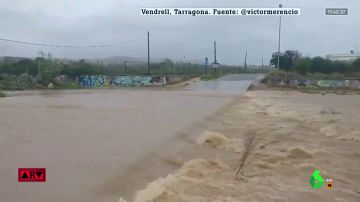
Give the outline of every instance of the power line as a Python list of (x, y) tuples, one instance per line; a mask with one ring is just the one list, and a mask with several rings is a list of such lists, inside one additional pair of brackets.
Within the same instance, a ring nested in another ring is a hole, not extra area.
[(147, 33), (147, 46), (148, 50), (147, 48), (148, 57), (148, 61), (147, 68), (148, 66), (147, 73), (150, 74), (150, 34), (148, 30)]
[(5, 41), (5, 42), (21, 44), (36, 46), (50, 47), (61, 48), (98, 48), (113, 47), (127, 44), (135, 42), (145, 38), (142, 37), (142, 38), (135, 39), (127, 41), (110, 44), (94, 45), (81, 46), (71, 45), (65, 45), (49, 44), (39, 43), (24, 41), (15, 40), (3, 38), (0, 38), (0, 41)]

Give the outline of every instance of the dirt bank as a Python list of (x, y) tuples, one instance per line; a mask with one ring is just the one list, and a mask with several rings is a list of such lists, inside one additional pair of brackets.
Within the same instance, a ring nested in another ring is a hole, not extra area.
[(196, 77), (192, 78), (188, 80), (180, 82), (173, 84), (171, 84), (164, 86), (168, 89), (176, 89), (184, 87), (189, 85), (192, 84), (200, 82), (200, 77)]
[[(149, 184), (137, 193), (134, 198), (135, 202), (150, 201), (162, 202), (203, 201), (338, 201), (360, 201), (360, 171), (360, 95), (333, 95), (309, 94), (292, 91), (251, 91), (246, 96), (214, 117), (209, 117), (205, 123), (198, 124), (195, 129), (186, 133), (179, 134), (179, 139), (184, 141), (176, 153), (159, 154), (157, 159), (161, 159), (169, 165), (180, 168), (168, 175), (156, 180)], [(243, 144), (250, 130), (256, 134), (253, 153), (248, 160), (248, 166), (243, 175), (236, 179), (234, 170), (243, 150)], [(333, 179), (333, 189), (326, 189), (326, 182), (321, 189), (312, 189), (309, 182), (312, 172), (316, 169), (320, 169), (323, 179)]]

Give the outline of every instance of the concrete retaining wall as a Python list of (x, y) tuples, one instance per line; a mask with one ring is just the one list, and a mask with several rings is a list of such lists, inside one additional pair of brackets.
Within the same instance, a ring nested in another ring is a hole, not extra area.
[(77, 78), (77, 82), (80, 86), (87, 87), (133, 87), (154, 86), (172, 84), (176, 83), (192, 78), (192, 76), (177, 75), (159, 76), (149, 76), (145, 75), (141, 76), (136, 76), (124, 75), (116, 76), (94, 75), (82, 75)]
[(278, 77), (270, 77), (272, 78), (268, 78), (267, 83), (269, 86), (278, 87), (309, 87), (330, 88), (345, 88), (360, 89), (360, 79), (355, 79), (335, 80), (314, 80), (294, 79), (290, 79)]

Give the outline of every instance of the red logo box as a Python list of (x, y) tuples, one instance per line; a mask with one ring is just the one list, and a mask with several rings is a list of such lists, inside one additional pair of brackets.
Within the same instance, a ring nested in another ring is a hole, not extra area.
[(46, 169), (44, 168), (18, 168), (18, 182), (46, 182)]

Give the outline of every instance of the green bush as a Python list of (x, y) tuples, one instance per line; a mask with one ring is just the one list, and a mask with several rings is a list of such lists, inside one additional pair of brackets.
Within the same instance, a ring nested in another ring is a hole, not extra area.
[(61, 89), (59, 90), (66, 89), (78, 89), (83, 88), (76, 83), (77, 82), (64, 83), (56, 82), (55, 85), (55, 89)]
[(0, 78), (0, 89), (7, 90), (18, 90), (31, 89), (38, 88), (37, 83), (33, 78), (32, 76), (26, 73), (24, 73), (18, 76), (14, 75), (10, 75), (2, 76)]
[(17, 77), (17, 86), (22, 89), (25, 89), (34, 88), (36, 82), (34, 80), (32, 76), (27, 73), (25, 73), (21, 74), (21, 75)]
[(301, 58), (296, 61), (294, 65), (294, 69), (302, 74), (311, 73), (315, 72), (314, 71), (312, 61), (311, 59), (307, 57), (308, 58)]
[[(334, 61), (317, 56), (312, 58), (308, 57), (301, 57), (301, 53), (297, 51), (292, 51), (288, 50), (280, 54), (280, 69), (288, 71), (296, 71), (302, 74), (317, 73), (331, 74), (336, 72), (344, 74), (352, 74), (360, 72), (360, 58), (353, 61)], [(276, 66), (277, 62), (278, 54), (274, 52), (270, 61), (272, 65)]]

